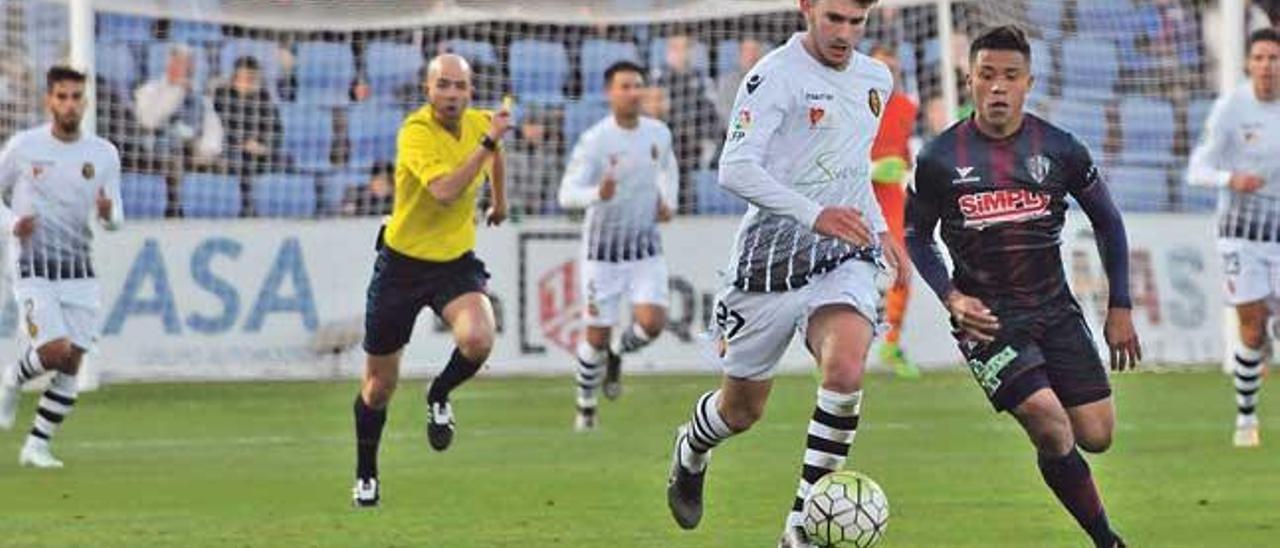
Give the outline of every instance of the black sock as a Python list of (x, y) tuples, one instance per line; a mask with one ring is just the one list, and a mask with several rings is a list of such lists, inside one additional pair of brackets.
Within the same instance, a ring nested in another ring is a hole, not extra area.
[(1077, 449), (1073, 448), (1070, 453), (1060, 457), (1048, 457), (1041, 455), (1038, 463), (1044, 480), (1060, 501), (1092, 539), (1098, 548), (1112, 548), (1119, 539), (1110, 527), (1103, 504), (1091, 475), (1090, 468)]
[(440, 375), (435, 378), (431, 385), (427, 395), (428, 402), (447, 402), (452, 390), (475, 375), (478, 371), (482, 364), (477, 362), (473, 362), (466, 358), (459, 349), (455, 348), (447, 365)]
[(354, 403), (354, 410), (357, 444), (357, 477), (361, 479), (375, 478), (378, 474), (377, 465), (377, 454), (384, 424), (386, 420), (386, 409), (371, 409), (364, 401), (362, 395), (358, 394)]

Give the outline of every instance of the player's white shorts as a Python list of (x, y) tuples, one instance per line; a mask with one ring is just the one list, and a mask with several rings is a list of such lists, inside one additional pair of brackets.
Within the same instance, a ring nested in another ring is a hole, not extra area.
[(1223, 260), (1226, 296), (1230, 304), (1237, 305), (1263, 300), (1271, 300), (1280, 298), (1280, 243), (1270, 242), (1260, 242), (1235, 238), (1223, 238), (1218, 240), (1218, 248)]
[(879, 313), (884, 284), (879, 283), (885, 269), (871, 262), (853, 259), (845, 262), (832, 271), (816, 276), (806, 285), (796, 290), (781, 292), (746, 292), (731, 286), (721, 291), (717, 296), (711, 331), (711, 342), (717, 346), (714, 353), (726, 375), (737, 379), (764, 380), (772, 377), (777, 365), (797, 331), (803, 336), (810, 317), (822, 306), (847, 304), (869, 320), (877, 333), (883, 330)]
[(76, 346), (85, 350), (91, 350), (98, 337), (100, 304), (98, 282), (94, 279), (75, 279), (50, 281), (45, 278), (33, 278), (14, 279), (14, 291), (20, 323), (20, 329), (36, 347), (61, 338), (67, 338)]
[(618, 306), (625, 294), (632, 305), (645, 304), (667, 307), (668, 303), (668, 268), (662, 255), (658, 255), (639, 260), (614, 262), (582, 260), (582, 293), (585, 297), (584, 318), (586, 325), (593, 327), (606, 327), (616, 325), (618, 320)]

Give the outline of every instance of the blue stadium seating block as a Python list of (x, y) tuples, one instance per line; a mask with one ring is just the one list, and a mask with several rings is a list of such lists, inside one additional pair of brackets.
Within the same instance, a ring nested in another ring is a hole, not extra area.
[(162, 175), (125, 172), (121, 177), (121, 196), (123, 203), (125, 217), (129, 219), (152, 218), (163, 217), (167, 206), (167, 194), (165, 181)]
[(179, 193), (184, 215), (190, 218), (226, 218), (239, 216), (241, 209), (241, 192), (239, 179), (235, 176), (203, 173), (187, 173), (183, 179)]
[(261, 175), (254, 178), (252, 184), (252, 199), (257, 217), (278, 217), (307, 218), (315, 216), (317, 206), (316, 181), (313, 176), (294, 174), (275, 173)]

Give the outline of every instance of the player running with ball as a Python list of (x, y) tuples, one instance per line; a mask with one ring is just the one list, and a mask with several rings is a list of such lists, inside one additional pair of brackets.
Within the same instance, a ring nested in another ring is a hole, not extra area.
[[(987, 30), (971, 44), (969, 85), (977, 114), (950, 127), (925, 147), (918, 157), (915, 181), (907, 206), (907, 244), (916, 267), (950, 313), (960, 348), (976, 380), (997, 411), (1007, 411), (1020, 423), (1035, 446), (1042, 478), (1099, 548), (1125, 546), (1110, 525), (1089, 467), (1077, 448), (1094, 453), (1105, 452), (1111, 444), (1115, 418), (1109, 380), (1084, 317), (1067, 284), (1059, 246), (1069, 194), (1079, 203), (1094, 228), (1111, 290), (1104, 332), (1115, 370), (1135, 366), (1142, 352), (1131, 320), (1126, 237), (1122, 219), (1087, 148), (1070, 133), (1022, 110), (1031, 85), (1031, 51), (1023, 31), (1006, 25)], [(933, 235), (938, 223), (956, 269), (950, 274), (936, 247)]]
[(796, 332), (800, 332), (822, 375), (801, 461), (799, 486), (791, 503), (780, 545), (807, 546), (801, 511), (810, 486), (822, 476), (843, 467), (855, 437), (862, 400), (862, 384), (868, 350), (877, 331), (880, 294), (877, 284), (885, 258), (902, 282), (909, 274), (905, 252), (889, 235), (871, 186), (870, 151), (894, 80), (885, 64), (855, 51), (875, 0), (801, 0), (800, 6), (808, 27), (758, 63), (739, 88), (720, 165), (719, 184), (751, 204), (736, 236), (725, 288), (717, 295), (715, 316), (719, 342), (719, 364), (725, 373), (720, 387), (698, 398), (690, 420), (677, 430), (667, 498), (675, 521), (686, 530), (698, 526), (702, 513), (702, 491), (711, 448), (751, 427), (761, 416), (770, 392), (774, 370)]

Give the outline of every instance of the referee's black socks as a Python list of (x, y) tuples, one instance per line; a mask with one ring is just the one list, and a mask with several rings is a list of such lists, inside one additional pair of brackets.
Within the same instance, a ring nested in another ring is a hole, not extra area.
[(366, 404), (362, 395), (357, 393), (354, 404), (354, 413), (357, 443), (357, 477), (361, 479), (376, 478), (378, 474), (377, 465), (377, 455), (383, 428), (386, 421), (386, 409), (373, 409)]
[(455, 348), (446, 367), (433, 381), (427, 394), (427, 402), (432, 403), (442, 403), (447, 402), (451, 391), (476, 374), (483, 362), (474, 362), (465, 357), (459, 349)]

